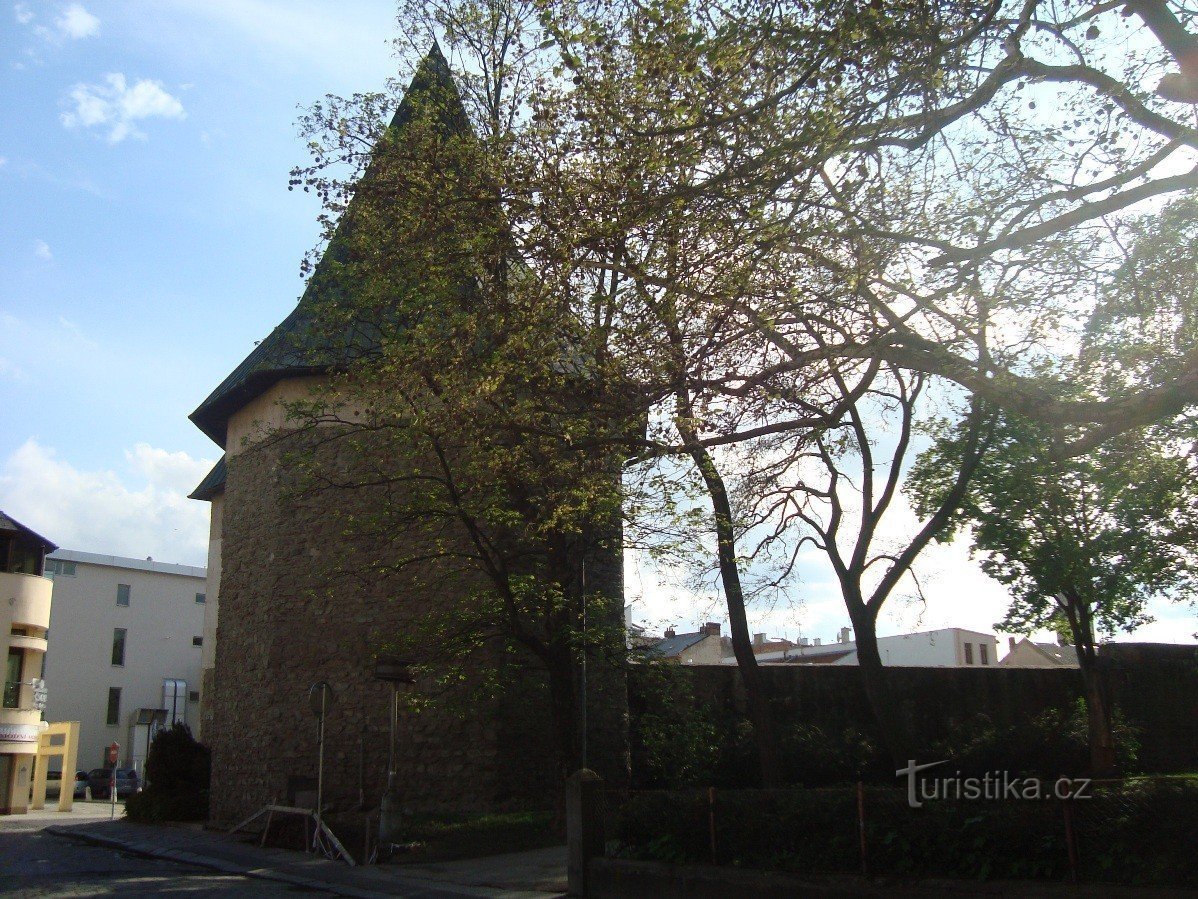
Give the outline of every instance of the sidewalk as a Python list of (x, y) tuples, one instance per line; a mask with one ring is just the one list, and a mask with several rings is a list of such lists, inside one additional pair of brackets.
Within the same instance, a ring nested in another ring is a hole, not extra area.
[(463, 861), (409, 866), (387, 865), (353, 867), (296, 851), (267, 848), (225, 834), (188, 827), (140, 825), (121, 820), (73, 820), (75, 815), (60, 815), (61, 822), (44, 828), (49, 833), (145, 856), (171, 860), (231, 874), (265, 879), (354, 897), (403, 896), (437, 899), (502, 896), (506, 899), (547, 899), (565, 893), (566, 851), (561, 847)]

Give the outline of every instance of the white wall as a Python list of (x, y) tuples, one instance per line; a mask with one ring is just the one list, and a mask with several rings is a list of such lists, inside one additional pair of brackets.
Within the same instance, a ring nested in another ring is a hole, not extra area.
[[(48, 690), (47, 721), (80, 720), (79, 769), (90, 769), (102, 765), (105, 747), (115, 740), (122, 745), (121, 764), (134, 764), (130, 727), (140, 708), (161, 708), (163, 678), (186, 680), (188, 692), (199, 690), (202, 648), (193, 644), (193, 638), (203, 636), (205, 605), (196, 602), (196, 593), (205, 593), (205, 569), (61, 550), (48, 557), (76, 561), (76, 577), (56, 575), (45, 676)], [(106, 723), (109, 687), (122, 689), (119, 724), (111, 727)], [(125, 666), (112, 665), (113, 629), (126, 628)], [(117, 584), (132, 586), (129, 607), (117, 606)], [(187, 702), (186, 721), (194, 727), (198, 721), (198, 702)]]

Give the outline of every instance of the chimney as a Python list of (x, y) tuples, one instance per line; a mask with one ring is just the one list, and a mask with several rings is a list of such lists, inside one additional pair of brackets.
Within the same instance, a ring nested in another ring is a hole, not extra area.
[(838, 643), (847, 643), (851, 642), (851, 628), (847, 627), (844, 627), (839, 630), (837, 640)]
[(817, 637), (815, 638), (814, 639), (814, 645), (816, 646), (820, 646), (821, 644), (821, 638)]
[(757, 633), (753, 635), (753, 645), (759, 647), (763, 645), (765, 641), (765, 633)]
[(700, 632), (710, 636), (720, 636), (721, 627), (719, 623), (707, 622), (700, 628)]
[(676, 633), (674, 627), (670, 627), (665, 630), (664, 635), (665, 638), (672, 638), (676, 636)]
[(1009, 647), (1009, 651), (1013, 651), (1016, 647), (1016, 638), (1013, 636), (1009, 636), (1008, 639)]
[(806, 647), (810, 645), (810, 640), (806, 637), (801, 637), (799, 640), (799, 647)]

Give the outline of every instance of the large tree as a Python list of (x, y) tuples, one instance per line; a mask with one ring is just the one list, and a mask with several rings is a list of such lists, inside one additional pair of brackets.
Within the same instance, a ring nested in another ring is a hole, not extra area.
[[(1053, 459), (1050, 427), (1006, 414), (995, 427), (991, 445), (970, 486), (954, 522), (971, 527), (970, 536), (984, 571), (1011, 589), (1012, 603), (999, 629), (1023, 633), (1049, 628), (1068, 638), (1075, 648), (1085, 687), (1092, 766), (1095, 775), (1109, 775), (1117, 766), (1112, 738), (1110, 698), (1098, 667), (1098, 639), (1132, 629), (1150, 620), (1146, 606), (1152, 598), (1178, 599), (1195, 574), (1191, 521), (1195, 509), (1194, 464), (1172, 430), (1125, 433), (1085, 455), (1063, 460)], [(925, 456), (911, 477), (922, 504), (937, 503), (948, 488), (944, 474), (961, 452), (959, 441), (946, 439)]]

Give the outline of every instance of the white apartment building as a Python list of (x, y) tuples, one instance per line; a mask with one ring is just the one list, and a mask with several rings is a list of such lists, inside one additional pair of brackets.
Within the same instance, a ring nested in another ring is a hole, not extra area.
[[(936, 630), (877, 638), (877, 643), (883, 665), (901, 667), (992, 667), (998, 664), (997, 652), (998, 641), (995, 635), (958, 628), (946, 628)], [(850, 639), (851, 629), (843, 628), (832, 642), (800, 640), (799, 645), (772, 652), (758, 653), (757, 658), (760, 663), (842, 665), (858, 665), (856, 642)], [(727, 659), (722, 662), (735, 664), (735, 659)]]
[(44, 676), (48, 692), (47, 719), (81, 722), (78, 765), (82, 770), (103, 766), (107, 746), (120, 743), (119, 766), (142, 768), (153, 731), (178, 719), (197, 728), (206, 598), (205, 568), (58, 549), (46, 558), (46, 575), (54, 580), (54, 604)]

